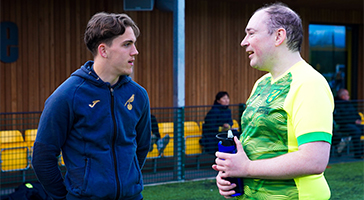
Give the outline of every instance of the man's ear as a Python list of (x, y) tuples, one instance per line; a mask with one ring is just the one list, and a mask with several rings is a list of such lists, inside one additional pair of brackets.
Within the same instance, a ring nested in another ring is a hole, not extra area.
[(286, 37), (286, 30), (283, 28), (279, 28), (278, 30), (277, 28), (276, 34), (276, 38), (275, 38), (276, 40), (275, 45), (278, 46), (279, 46), (285, 41)]
[(107, 58), (107, 54), (106, 45), (103, 43), (101, 43), (98, 47), (98, 52), (101, 57), (106, 58)]

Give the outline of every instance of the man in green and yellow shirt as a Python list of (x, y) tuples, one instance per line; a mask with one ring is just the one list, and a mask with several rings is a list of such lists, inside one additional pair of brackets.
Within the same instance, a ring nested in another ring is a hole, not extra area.
[(330, 199), (330, 190), (323, 174), (328, 164), (332, 134), (332, 115), (334, 107), (333, 97), (328, 84), (324, 77), (303, 60), (300, 55), (300, 49), (303, 37), (301, 18), (293, 11), (285, 5), (280, 2), (258, 9), (250, 19), (246, 28), (246, 36), (240, 45), (246, 48), (249, 57), (251, 66), (259, 70), (269, 72), (258, 80), (255, 84), (247, 103), (247, 108), (241, 117), (242, 133), (239, 140), (235, 138), (238, 151), (235, 155), (220, 152), (216, 152), (216, 163), (213, 167), (218, 173), (216, 179), (220, 194), (228, 198), (235, 193), (234, 189), (235, 185), (226, 180), (227, 177), (238, 177), (244, 179), (244, 195), (238, 196), (237, 199)]

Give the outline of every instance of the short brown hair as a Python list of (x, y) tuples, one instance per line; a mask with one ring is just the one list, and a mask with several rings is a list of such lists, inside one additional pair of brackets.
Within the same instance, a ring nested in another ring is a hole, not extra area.
[(124, 33), (127, 27), (131, 27), (133, 30), (136, 37), (138, 37), (140, 33), (139, 29), (135, 23), (128, 15), (124, 14), (118, 14), (101, 12), (95, 14), (89, 21), (86, 28), (84, 35), (84, 41), (88, 49), (95, 57), (97, 54), (97, 48), (99, 44), (104, 43), (110, 46), (112, 43), (113, 39)]
[(276, 2), (278, 3), (268, 4), (261, 8), (256, 11), (263, 10), (268, 13), (269, 17), (269, 21), (267, 22), (268, 28), (268, 33), (273, 35), (273, 32), (279, 28), (285, 28), (287, 35), (287, 43), (288, 49), (294, 52), (296, 51), (300, 51), (303, 40), (303, 30), (302, 23), (301, 19), (298, 14), (291, 9), (285, 4), (280, 2)]

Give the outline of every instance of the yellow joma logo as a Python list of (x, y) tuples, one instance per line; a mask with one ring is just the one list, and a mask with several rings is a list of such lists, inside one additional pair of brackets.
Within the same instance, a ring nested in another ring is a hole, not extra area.
[(99, 100), (95, 100), (91, 103), (93, 104), (89, 104), (89, 107), (92, 108), (99, 102), (101, 101)]

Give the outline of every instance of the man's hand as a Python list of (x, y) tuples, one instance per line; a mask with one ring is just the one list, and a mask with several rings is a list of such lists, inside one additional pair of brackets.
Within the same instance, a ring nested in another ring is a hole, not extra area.
[(230, 183), (230, 182), (226, 180), (221, 177), (222, 172), (220, 170), (218, 174), (216, 177), (216, 182), (217, 186), (219, 189), (219, 193), (223, 196), (228, 199), (228, 198), (232, 198), (231, 195), (235, 194), (235, 191), (233, 190), (236, 186), (236, 184), (234, 183)]
[(247, 156), (243, 148), (241, 143), (235, 135), (234, 139), (237, 149), (237, 153), (235, 154), (226, 153), (218, 152), (215, 153), (216, 157), (215, 163), (212, 167), (214, 170), (222, 172), (220, 176), (223, 178), (230, 177), (243, 177), (247, 175), (248, 173), (249, 163), (251, 162)]
[(231, 195), (235, 194), (234, 189), (237, 185), (226, 180), (227, 177), (244, 177), (244, 169), (246, 169), (251, 161), (248, 158), (240, 142), (236, 136), (234, 138), (237, 148), (237, 153), (235, 154), (216, 152), (216, 158), (215, 162), (217, 163), (211, 167), (215, 170), (219, 172), (216, 178), (216, 184), (219, 189), (219, 193), (226, 198), (232, 198)]

